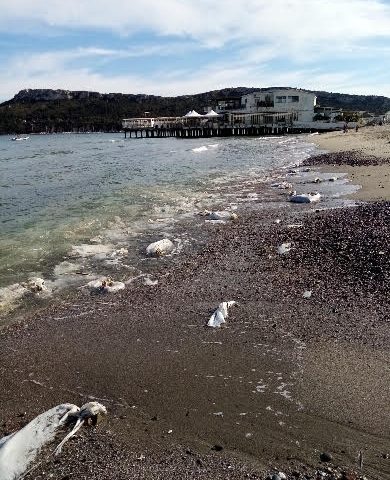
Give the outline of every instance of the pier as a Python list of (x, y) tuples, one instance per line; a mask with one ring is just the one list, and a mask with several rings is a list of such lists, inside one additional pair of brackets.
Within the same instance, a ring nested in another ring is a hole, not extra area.
[(173, 137), (185, 139), (190, 138), (232, 137), (233, 136), (265, 136), (293, 134), (313, 133), (319, 131), (315, 128), (311, 127), (297, 127), (289, 125), (261, 125), (257, 126), (227, 126), (205, 127), (201, 126), (191, 127), (178, 126), (162, 127), (143, 127), (143, 126), (127, 128), (123, 128), (125, 138), (160, 138)]

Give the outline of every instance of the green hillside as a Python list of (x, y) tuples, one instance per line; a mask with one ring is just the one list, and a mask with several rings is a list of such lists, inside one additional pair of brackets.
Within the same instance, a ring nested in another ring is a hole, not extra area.
[[(118, 93), (102, 94), (95, 92), (73, 92), (62, 90), (22, 90), (12, 99), (0, 105), (0, 133), (5, 134), (41, 132), (86, 131), (117, 131), (121, 129), (121, 118), (143, 116), (148, 112), (154, 116), (171, 116), (182, 115), (192, 108), (201, 112), (206, 105), (214, 106), (216, 99), (233, 96), (238, 97), (260, 89), (254, 88), (238, 87), (212, 91), (198, 94), (173, 97), (167, 97), (139, 94), (124, 94)], [(325, 92), (315, 92), (318, 97), (317, 103), (322, 106), (330, 106), (347, 110), (359, 110), (368, 111), (375, 114), (382, 114), (390, 110), (390, 98), (379, 96), (350, 95)]]

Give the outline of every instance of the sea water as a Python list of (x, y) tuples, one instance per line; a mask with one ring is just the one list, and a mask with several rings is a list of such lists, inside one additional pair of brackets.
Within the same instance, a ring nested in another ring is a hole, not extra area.
[(40, 276), (50, 282), (53, 291), (82, 282), (80, 274), (88, 275), (88, 279), (114, 272), (123, 281), (140, 271), (140, 265), (135, 269), (134, 262), (147, 241), (154, 241), (167, 235), (176, 240), (176, 246), (192, 239), (175, 237), (175, 227), (184, 219), (191, 220), (198, 213), (216, 208), (232, 208), (239, 193), (245, 190), (249, 198), (251, 188), (270, 177), (278, 169), (301, 162), (315, 151), (315, 147), (306, 136), (194, 139), (124, 139), (124, 134), (59, 134), (55, 135), (32, 135), (27, 141), (15, 142), (8, 136), (0, 136), (0, 287), (4, 288), (27, 281), (30, 276)]

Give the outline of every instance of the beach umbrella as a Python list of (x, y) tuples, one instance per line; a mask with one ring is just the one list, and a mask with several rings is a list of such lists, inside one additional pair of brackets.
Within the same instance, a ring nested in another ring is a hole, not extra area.
[(189, 118), (198, 118), (203, 116), (201, 115), (197, 112), (194, 110), (189, 111), (186, 115), (185, 113), (184, 117)]
[(210, 110), (206, 115), (205, 113), (204, 117), (211, 118), (216, 118), (220, 116), (220, 115), (213, 110)]

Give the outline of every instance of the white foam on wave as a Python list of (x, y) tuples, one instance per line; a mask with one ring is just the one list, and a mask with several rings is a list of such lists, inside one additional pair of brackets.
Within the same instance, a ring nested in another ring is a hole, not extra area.
[(113, 251), (113, 245), (91, 244), (82, 244), (80, 245), (73, 245), (69, 254), (70, 256), (79, 257), (89, 257), (99, 255), (107, 255)]
[(12, 310), (15, 305), (18, 301), (22, 299), (24, 295), (28, 293), (28, 289), (18, 283), (14, 284), (0, 288), (0, 311), (8, 311)]
[(197, 147), (192, 149), (193, 152), (203, 152), (208, 150), (207, 146), (200, 146), (202, 147)]
[(78, 408), (74, 405), (70, 404), (61, 404), (39, 415), (20, 430), (4, 438), (0, 439), (0, 480), (14, 480), (20, 477), (24, 473), (34, 460), (43, 446), (54, 440), (57, 430), (62, 426), (61, 419), (68, 411)]
[(67, 261), (63, 261), (54, 267), (54, 274), (56, 277), (66, 275), (73, 274), (80, 270), (82, 266), (81, 265), (81, 264), (74, 263)]

